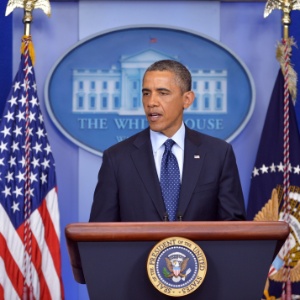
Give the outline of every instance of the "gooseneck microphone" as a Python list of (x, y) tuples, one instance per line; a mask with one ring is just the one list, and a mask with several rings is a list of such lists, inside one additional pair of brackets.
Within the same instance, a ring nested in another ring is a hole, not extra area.
[[(167, 213), (166, 211), (163, 217), (163, 221), (168, 222), (169, 220), (169, 218)], [(181, 213), (177, 213), (177, 221), (183, 221), (183, 217), (182, 217)]]
[(177, 220), (179, 221), (183, 221), (183, 218), (181, 213), (179, 213), (181, 212), (177, 213)]
[(163, 221), (168, 222), (169, 220), (169, 218), (167, 213), (166, 211), (163, 217)]

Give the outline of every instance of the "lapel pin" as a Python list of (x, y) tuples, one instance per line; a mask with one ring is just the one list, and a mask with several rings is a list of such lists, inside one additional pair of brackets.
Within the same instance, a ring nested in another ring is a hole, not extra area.
[(194, 159), (200, 159), (200, 155), (194, 155)]

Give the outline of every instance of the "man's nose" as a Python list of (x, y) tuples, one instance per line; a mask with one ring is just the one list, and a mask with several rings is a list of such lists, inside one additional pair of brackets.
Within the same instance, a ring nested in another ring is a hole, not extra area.
[(148, 102), (148, 106), (151, 107), (157, 106), (158, 102), (157, 100), (157, 96), (155, 94), (151, 94), (149, 97)]

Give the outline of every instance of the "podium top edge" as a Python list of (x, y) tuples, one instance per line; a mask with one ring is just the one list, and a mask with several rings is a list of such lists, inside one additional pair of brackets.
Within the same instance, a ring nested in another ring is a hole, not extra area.
[(227, 221), (205, 222), (200, 222), (114, 222), (92, 223), (73, 223), (66, 226), (65, 230), (65, 234), (68, 240), (76, 242), (101, 241), (126, 241), (135, 240), (139, 241), (144, 240), (157, 240), (173, 236), (179, 236), (196, 240), (285, 240), (290, 232), (288, 223), (281, 221), (264, 222), (244, 221)]

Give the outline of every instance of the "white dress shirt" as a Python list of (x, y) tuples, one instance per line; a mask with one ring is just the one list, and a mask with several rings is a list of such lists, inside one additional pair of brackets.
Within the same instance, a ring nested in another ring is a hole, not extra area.
[[(150, 130), (150, 136), (155, 164), (159, 180), (160, 178), (161, 162), (162, 158), (165, 148), (164, 144), (167, 139), (169, 139), (168, 137), (161, 133)], [(183, 122), (180, 128), (170, 139), (172, 139), (175, 143), (172, 148), (172, 152), (175, 156), (177, 160), (179, 166), (180, 174), (180, 180), (182, 181), (183, 164), (184, 156), (184, 147), (185, 131), (185, 127)]]

